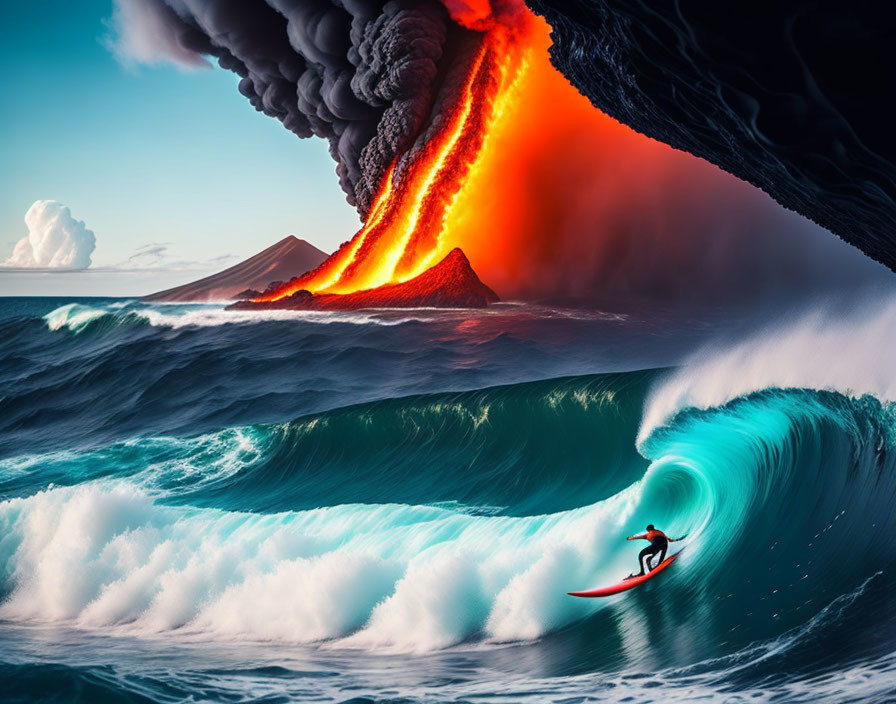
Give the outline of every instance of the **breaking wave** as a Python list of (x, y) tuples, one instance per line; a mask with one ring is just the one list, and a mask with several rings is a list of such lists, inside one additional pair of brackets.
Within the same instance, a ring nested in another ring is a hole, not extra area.
[[(5, 462), (0, 469), (7, 491), (22, 494), (0, 504), (5, 599), (0, 617), (13, 621), (61, 622), (141, 633), (177, 631), (194, 635), (327, 643), (329, 647), (425, 651), (472, 642), (532, 641), (569, 627), (593, 631), (599, 611), (611, 609), (619, 628), (593, 637), (611, 639), (635, 633), (657, 591), (624, 601), (591, 602), (569, 598), (565, 591), (618, 580), (634, 567), (636, 550), (624, 538), (653, 521), (672, 534), (688, 534), (687, 555), (662, 584), (663, 603), (687, 602), (686, 613), (701, 613), (700, 621), (677, 623), (697, 650), (724, 636), (732, 645), (772, 638), (806, 620), (889, 564), (888, 537), (896, 522), (890, 508), (894, 497), (894, 414), (874, 397), (850, 398), (834, 392), (768, 389), (736, 399), (718, 408), (685, 410), (641, 443), (646, 459), (630, 451), (649, 374), (623, 374), (527, 384), (482, 391), (367, 404), (278, 425), (235, 429), (190, 440), (157, 438), (88, 451)], [(657, 644), (636, 638), (621, 649), (632, 662), (649, 656)], [(69, 484), (33, 492), (31, 467)]]

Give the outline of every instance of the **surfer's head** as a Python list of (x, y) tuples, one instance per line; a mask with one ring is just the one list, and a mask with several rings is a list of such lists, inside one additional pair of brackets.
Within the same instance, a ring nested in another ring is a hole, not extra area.
[(655, 528), (653, 524), (648, 524), (646, 528), (647, 531), (651, 531), (655, 530)]

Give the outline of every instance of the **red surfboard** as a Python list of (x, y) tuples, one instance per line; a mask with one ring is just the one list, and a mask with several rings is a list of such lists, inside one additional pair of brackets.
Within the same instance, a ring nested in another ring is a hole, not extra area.
[(655, 568), (643, 575), (628, 578), (619, 583), (606, 587), (585, 591), (571, 592), (567, 593), (572, 596), (591, 598), (608, 596), (620, 593), (633, 588), (645, 582), (658, 574), (674, 562), (682, 552), (681, 551), (667, 558)]

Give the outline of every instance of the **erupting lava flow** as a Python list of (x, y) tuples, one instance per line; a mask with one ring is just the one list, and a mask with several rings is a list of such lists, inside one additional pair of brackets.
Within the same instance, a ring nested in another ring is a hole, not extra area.
[[(575, 297), (614, 292), (678, 290), (686, 272), (715, 271), (711, 258), (718, 249), (713, 232), (736, 221), (738, 214), (763, 211), (752, 190), (705, 162), (637, 133), (594, 108), (550, 63), (550, 27), (517, 0), (495, 1), (443, 0), (454, 21), (476, 38), (475, 50), (453, 69), (459, 73), (414, 144), (387, 169), (362, 229), (318, 268), (252, 300), (273, 307), (302, 289), (315, 294), (344, 294), (409, 282), (459, 247), (485, 282), (504, 298)], [(766, 225), (760, 221), (749, 224), (753, 231)]]
[(254, 300), (258, 302), (275, 302), (303, 289), (314, 293), (343, 294), (407, 281), (419, 275), (437, 262), (460, 241), (453, 223), (452, 213), (471, 176), (481, 165), (488, 148), (489, 136), (511, 112), (508, 108), (529, 64), (531, 51), (529, 39), (536, 28), (535, 18), (521, 6), (501, 18), (494, 17), (485, 7), (478, 13), (464, 5), (463, 11), (452, 11), (454, 18), (473, 29), (482, 31), (482, 40), (456, 103), (444, 124), (410, 163), (392, 165), (385, 175), (364, 227), (318, 268)]

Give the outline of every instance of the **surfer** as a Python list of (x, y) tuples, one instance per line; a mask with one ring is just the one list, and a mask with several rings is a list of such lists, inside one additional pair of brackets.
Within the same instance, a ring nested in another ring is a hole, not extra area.
[(640, 576), (645, 574), (645, 563), (648, 571), (653, 569), (650, 564), (650, 561), (653, 556), (659, 553), (659, 558), (655, 566), (661, 564), (665, 558), (669, 542), (677, 542), (684, 538), (672, 539), (668, 538), (662, 531), (656, 529), (653, 524), (649, 524), (646, 528), (647, 533), (639, 535), (626, 537), (629, 541), (633, 540), (644, 539), (649, 541), (650, 545), (642, 550), (639, 554), (639, 565), (642, 571), (637, 575), (633, 574), (628, 577)]

